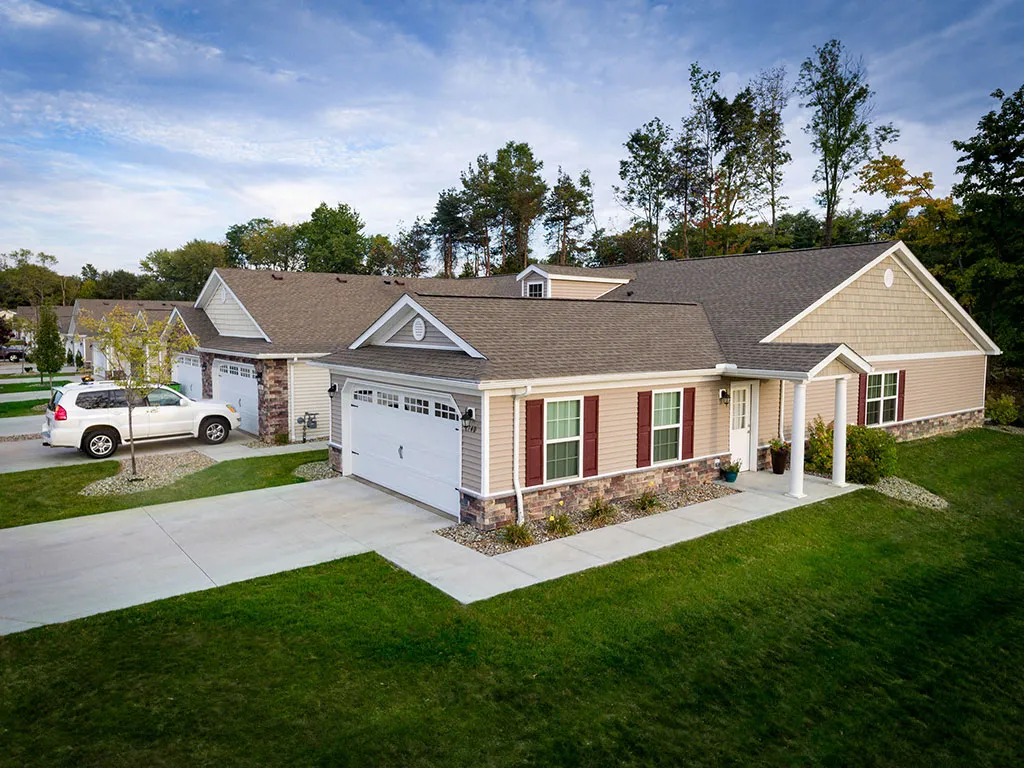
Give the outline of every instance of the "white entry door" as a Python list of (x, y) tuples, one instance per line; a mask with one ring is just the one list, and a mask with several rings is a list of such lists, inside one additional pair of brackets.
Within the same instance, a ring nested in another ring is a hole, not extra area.
[(252, 434), (259, 434), (258, 389), (255, 368), (249, 365), (223, 361), (216, 361), (215, 365), (216, 369), (214, 379), (214, 400), (222, 401), (237, 408), (241, 418), (241, 429)]
[(182, 394), (194, 400), (202, 400), (202, 375), (200, 359), (198, 356), (181, 354), (176, 357), (172, 372), (172, 379), (180, 385)]
[(751, 426), (751, 384), (733, 384), (730, 393), (730, 449), (732, 456), (732, 461), (742, 461), (741, 471), (746, 471), (752, 468), (750, 464), (752, 431)]
[(434, 507), (454, 516), (459, 516), (460, 496), (461, 426), (458, 413), (447, 396), (432, 397), (424, 393), (415, 393), (393, 388), (362, 388), (355, 390), (351, 403), (351, 473)]

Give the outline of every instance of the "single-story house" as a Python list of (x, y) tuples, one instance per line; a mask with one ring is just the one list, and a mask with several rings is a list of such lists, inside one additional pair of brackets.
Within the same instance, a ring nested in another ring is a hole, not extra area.
[(187, 306), (188, 302), (149, 300), (81, 299), (77, 299), (70, 314), (66, 336), (67, 340), (66, 348), (74, 354), (80, 354), (85, 364), (92, 367), (94, 375), (98, 378), (105, 378), (107, 365), (106, 357), (95, 339), (93, 334), (82, 321), (83, 316), (98, 321), (117, 308), (146, 320), (159, 319), (167, 320), (175, 307), (183, 304)]
[[(805, 427), (816, 415), (836, 423), (836, 455), (844, 453), (847, 422), (887, 429), (903, 440), (983, 423), (987, 358), (1001, 351), (901, 241), (588, 269), (536, 265), (514, 276), (452, 281), (216, 270), (193, 309), (177, 311), (196, 337), (207, 391), (210, 369), (246, 365), (259, 374), (260, 434), (286, 429), (302, 409), (315, 409), (328, 432), (331, 461), (339, 471), (367, 479), (485, 528), (550, 514), (565, 504), (584, 504), (596, 496), (618, 498), (713, 477), (721, 463), (739, 460), (746, 472), (765, 468), (769, 440), (781, 436), (794, 443), (787, 492), (802, 497)], [(294, 382), (299, 367), (310, 382), (308, 401)], [(838, 460), (833, 483), (845, 484), (845, 461)]]
[[(39, 306), (19, 306), (15, 312), (15, 316), (19, 322), (16, 331), (28, 346), (33, 343), (39, 318)], [(73, 310), (73, 306), (58, 306), (50, 306), (57, 318), (59, 330), (62, 338), (66, 339)]]

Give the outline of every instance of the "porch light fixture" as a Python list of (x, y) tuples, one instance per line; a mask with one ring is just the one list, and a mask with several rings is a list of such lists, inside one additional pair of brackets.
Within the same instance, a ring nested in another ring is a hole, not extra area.
[(731, 400), (731, 396), (729, 390), (725, 389), (721, 389), (719, 393), (719, 399), (721, 404), (728, 406)]
[(471, 407), (464, 410), (461, 415), (461, 422), (464, 429), (473, 430), (473, 423), (475, 419), (475, 410)]
[(328, 387), (327, 393), (329, 397), (333, 399), (338, 391), (338, 387), (337, 383), (333, 383)]

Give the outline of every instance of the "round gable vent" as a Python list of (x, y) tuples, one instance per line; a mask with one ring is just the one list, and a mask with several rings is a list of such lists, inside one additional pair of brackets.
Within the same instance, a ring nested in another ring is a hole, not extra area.
[(883, 278), (883, 282), (886, 288), (892, 287), (894, 280), (894, 271), (890, 268), (885, 270)]
[(412, 330), (413, 338), (417, 341), (422, 341), (425, 336), (425, 325), (424, 320), (420, 317), (416, 317), (413, 323)]

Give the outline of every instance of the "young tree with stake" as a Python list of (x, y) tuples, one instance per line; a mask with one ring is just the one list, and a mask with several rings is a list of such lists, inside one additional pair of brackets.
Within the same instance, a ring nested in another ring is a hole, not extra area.
[(129, 444), (131, 456), (131, 476), (137, 475), (134, 441), (134, 410), (144, 403), (149, 393), (155, 386), (169, 384), (171, 380), (171, 361), (179, 354), (191, 349), (195, 343), (179, 323), (169, 329), (165, 320), (139, 324), (137, 315), (116, 307), (102, 318), (83, 316), (81, 321), (84, 327), (91, 332), (107, 360), (108, 375), (123, 388), (128, 410)]

